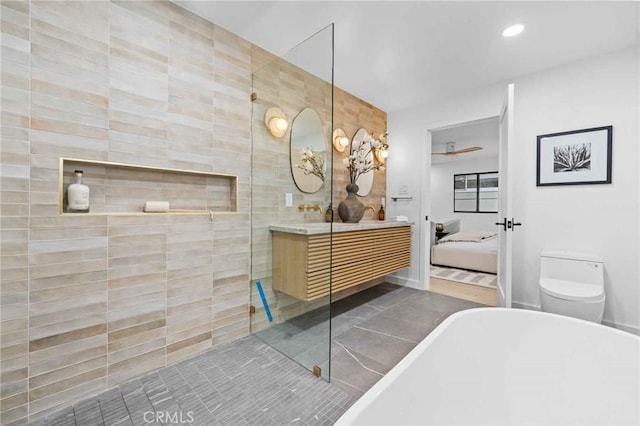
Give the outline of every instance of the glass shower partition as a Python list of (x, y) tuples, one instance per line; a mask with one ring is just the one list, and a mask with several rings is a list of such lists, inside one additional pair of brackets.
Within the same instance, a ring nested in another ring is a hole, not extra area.
[[(332, 142), (333, 120), (333, 23), (279, 57), (264, 51), (255, 51), (252, 79), (252, 164), (251, 219), (252, 223), (251, 290), (251, 333), (326, 381), (330, 378), (331, 324), (331, 243), (332, 223), (326, 221), (326, 210), (333, 198), (333, 155)], [(283, 123), (271, 119), (285, 118), (288, 126), (281, 137)], [(312, 233), (289, 233), (288, 228), (298, 228)], [(275, 127), (271, 132), (268, 128), (269, 124)]]

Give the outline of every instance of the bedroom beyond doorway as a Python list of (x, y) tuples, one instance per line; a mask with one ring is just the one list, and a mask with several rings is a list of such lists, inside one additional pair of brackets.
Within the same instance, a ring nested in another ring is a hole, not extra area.
[(428, 251), (429, 265), (429, 290), (443, 294), (492, 306), (496, 306), (497, 262), (498, 235), (495, 224), (498, 220), (499, 158), (499, 124), (498, 117), (481, 120), (431, 131), (432, 140), (430, 185), (431, 189), (431, 227)]

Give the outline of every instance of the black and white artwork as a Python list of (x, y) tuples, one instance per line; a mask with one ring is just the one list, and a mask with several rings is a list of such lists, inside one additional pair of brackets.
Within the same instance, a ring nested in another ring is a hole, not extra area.
[(611, 183), (612, 126), (605, 126), (596, 128), (584, 129), (551, 134), (537, 136), (537, 186), (589, 184), (598, 184)]
[(554, 147), (554, 173), (570, 172), (582, 170), (591, 170), (591, 143), (583, 143), (579, 144)]

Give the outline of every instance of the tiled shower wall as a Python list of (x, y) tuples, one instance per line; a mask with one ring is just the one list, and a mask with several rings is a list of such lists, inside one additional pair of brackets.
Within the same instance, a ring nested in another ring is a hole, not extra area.
[[(250, 331), (247, 311), (250, 262), (250, 98), (252, 45), (168, 2), (2, 2), (2, 21), (2, 424), (23, 423), (71, 402), (95, 394), (148, 371), (179, 361), (218, 343), (242, 337)], [(60, 216), (58, 212), (58, 157), (121, 162), (238, 175), (238, 213), (216, 215), (212, 222), (207, 215), (115, 216)]]
[[(1, 1), (2, 26), (1, 237), (0, 424), (21, 424), (159, 367), (179, 361), (216, 344), (249, 334), (249, 292), (251, 248), (251, 70), (274, 59), (261, 49), (169, 2), (68, 1)], [(60, 216), (58, 210), (58, 157), (117, 162), (238, 175), (238, 212), (207, 216), (188, 215), (136, 216)], [(336, 89), (336, 123), (351, 136), (360, 127), (382, 132), (387, 115), (354, 97)], [(336, 168), (335, 197), (341, 200), (347, 172)], [(384, 175), (378, 171), (371, 202), (384, 195)], [(293, 185), (287, 165), (276, 178), (287, 187)], [(278, 168), (288, 150), (280, 146)], [(273, 188), (280, 196), (282, 187)]]

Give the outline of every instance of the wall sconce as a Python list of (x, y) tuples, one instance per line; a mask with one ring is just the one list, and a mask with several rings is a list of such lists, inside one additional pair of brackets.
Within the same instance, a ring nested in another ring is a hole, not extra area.
[(380, 164), (384, 164), (389, 154), (388, 150), (389, 146), (387, 142), (387, 131), (378, 138), (379, 144), (380, 142), (380, 147), (375, 149), (374, 152), (375, 157)]
[(345, 132), (339, 128), (333, 131), (333, 145), (335, 149), (339, 152), (344, 152), (346, 148), (349, 144), (349, 140), (346, 136)]
[(288, 122), (286, 116), (282, 111), (282, 110), (276, 107), (271, 107), (266, 111), (265, 118), (265, 124), (267, 129), (271, 135), (277, 138), (283, 137), (288, 128)]

